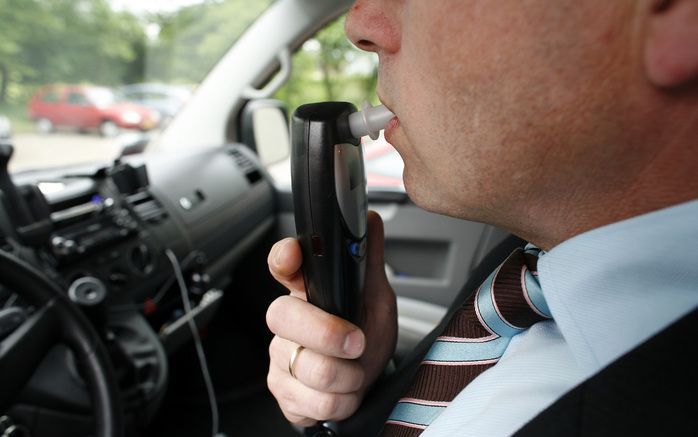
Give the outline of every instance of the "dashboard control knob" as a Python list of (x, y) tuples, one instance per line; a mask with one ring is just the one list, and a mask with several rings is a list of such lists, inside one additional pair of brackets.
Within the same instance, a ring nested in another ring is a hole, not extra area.
[(100, 280), (91, 276), (77, 278), (70, 286), (68, 292), (70, 299), (75, 303), (82, 306), (95, 306), (101, 304), (106, 297), (107, 293), (106, 287)]
[(82, 309), (86, 316), (90, 319), (97, 329), (101, 329), (106, 327), (106, 311), (105, 302), (107, 295), (107, 289), (103, 283), (98, 279), (92, 276), (85, 276), (77, 279), (69, 286), (68, 293), (69, 298)]
[(77, 243), (73, 240), (59, 236), (54, 236), (51, 240), (51, 246), (54, 253), (59, 256), (65, 256), (72, 255), (78, 251)]

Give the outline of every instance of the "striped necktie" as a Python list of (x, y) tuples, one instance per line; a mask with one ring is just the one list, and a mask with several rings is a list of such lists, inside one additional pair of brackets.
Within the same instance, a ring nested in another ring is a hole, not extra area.
[(516, 249), (483, 283), (455, 314), (425, 356), (418, 369), (412, 385), (403, 398), (399, 400), (385, 424), (380, 437), (412, 437), (418, 435), (441, 414), (458, 393), (482, 372), (495, 365), (503, 354), (512, 337), (538, 322), (551, 317), (537, 278), (537, 263), (540, 250), (529, 244), (525, 249)]

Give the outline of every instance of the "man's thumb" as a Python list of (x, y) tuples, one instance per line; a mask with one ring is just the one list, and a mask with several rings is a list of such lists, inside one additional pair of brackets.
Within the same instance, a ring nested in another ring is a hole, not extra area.
[(377, 269), (384, 271), (384, 231), (383, 222), (379, 214), (374, 211), (368, 211), (368, 231), (367, 254), (366, 266), (367, 270), (367, 276), (371, 274), (375, 274)]

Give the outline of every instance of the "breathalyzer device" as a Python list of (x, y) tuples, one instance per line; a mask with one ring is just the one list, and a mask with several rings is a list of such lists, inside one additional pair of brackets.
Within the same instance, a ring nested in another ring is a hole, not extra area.
[(367, 241), (367, 215), (368, 207), (364, 164), (360, 138), (366, 134), (377, 139), (379, 131), (395, 116), (384, 106), (371, 107), (366, 103), (360, 113), (352, 103), (340, 102), (324, 102), (300, 106), (295, 112), (292, 121), (292, 186), (296, 229), (303, 256), (302, 270), (309, 301), (324, 310), (357, 324), (361, 321), (362, 297)]

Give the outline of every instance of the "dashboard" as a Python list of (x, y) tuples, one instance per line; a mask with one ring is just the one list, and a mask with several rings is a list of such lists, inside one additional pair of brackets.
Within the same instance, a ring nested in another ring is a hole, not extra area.
[[(40, 270), (63, 290), (83, 311), (102, 336), (114, 364), (131, 430), (144, 427), (157, 409), (166, 389), (168, 374), (167, 358), (191, 338), (186, 319), (194, 318), (199, 329), (204, 329), (219, 307), (233, 268), (274, 226), (276, 205), (273, 185), (254, 154), (245, 145), (230, 144), (186, 153), (124, 157), (109, 166), (87, 166), (24, 173), (0, 181), (0, 250), (9, 252)], [(67, 347), (58, 346), (49, 354), (13, 409), (12, 414), (43, 429), (61, 429), (68, 435), (90, 434), (90, 399), (79, 381), (79, 372)], [(22, 300), (20, 291), (0, 288), (0, 310), (12, 309), (26, 317), (33, 309)], [(186, 313), (175, 276), (175, 267), (183, 272), (193, 310)], [(43, 378), (61, 380), (61, 384), (47, 384)]]

